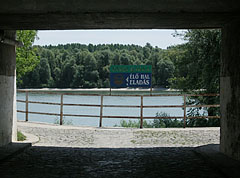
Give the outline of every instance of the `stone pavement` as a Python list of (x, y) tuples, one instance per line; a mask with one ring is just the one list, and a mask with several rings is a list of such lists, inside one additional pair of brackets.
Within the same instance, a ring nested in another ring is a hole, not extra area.
[(89, 178), (93, 177), (106, 178), (110, 177), (141, 178), (189, 178), (223, 178), (223, 176), (208, 165), (199, 157), (193, 152), (193, 148), (185, 147), (142, 148), (81, 148), (59, 147), (53, 147), (33, 146), (14, 158), (0, 165), (0, 177), (3, 178), (60, 178), (75, 178), (84, 177)]
[(0, 164), (6, 160), (10, 159), (20, 153), (24, 151), (26, 148), (31, 147), (32, 143), (22, 142), (14, 142), (12, 143), (11, 143), (2, 147), (0, 147)]
[(157, 129), (142, 129), (104, 128), (62, 126), (19, 122), (18, 129), (26, 133), (34, 134), (39, 137), (39, 141), (19, 155), (0, 164), (0, 178), (77, 178), (85, 177), (89, 178), (94, 177), (106, 178), (110, 177), (141, 178), (182, 178), (223, 178), (227, 176), (209, 164), (200, 156), (195, 152), (196, 146), (211, 144), (219, 144), (219, 128)]

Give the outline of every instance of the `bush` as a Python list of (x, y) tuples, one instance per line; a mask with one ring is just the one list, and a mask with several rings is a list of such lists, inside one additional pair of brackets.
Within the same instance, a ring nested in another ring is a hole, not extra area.
[[(152, 124), (153, 128), (176, 128), (183, 127), (183, 119), (178, 119), (174, 118), (176, 119), (154, 119), (153, 123)], [(164, 112), (157, 112), (156, 115), (156, 117), (170, 117), (170, 115)]]
[[(154, 119), (153, 122), (147, 122), (145, 119), (143, 122), (143, 128), (170, 128), (183, 127), (183, 120), (181, 119)], [(138, 121), (134, 121), (128, 120), (129, 121), (123, 120), (120, 121), (120, 125), (114, 125), (114, 127), (119, 127), (136, 128), (140, 128), (140, 118)], [(156, 112), (156, 117), (169, 117), (170, 115), (164, 112), (158, 112), (157, 114)]]

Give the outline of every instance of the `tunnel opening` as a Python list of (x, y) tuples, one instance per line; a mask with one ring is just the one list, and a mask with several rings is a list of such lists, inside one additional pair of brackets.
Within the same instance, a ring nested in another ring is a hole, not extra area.
[[(152, 121), (155, 117), (159, 117), (159, 121), (155, 121), (155, 125), (145, 122), (145, 127), (162, 127), (165, 125), (168, 127), (207, 126), (206, 118), (201, 117), (211, 116), (209, 120), (214, 120), (214, 117), (219, 117), (214, 108), (212, 108), (212, 113), (208, 114), (208, 107), (201, 111), (201, 107), (193, 106), (197, 103), (204, 106), (217, 104), (218, 101), (210, 101), (211, 99), (216, 100), (214, 96), (202, 96), (202, 98), (191, 96), (180, 96), (181, 91), (192, 90), (195, 90), (195, 94), (206, 92), (211, 94), (218, 93), (219, 83), (218, 72), (210, 74), (204, 74), (210, 71), (219, 71), (219, 44), (219, 40), (216, 46), (216, 53), (213, 45), (206, 48), (214, 48), (207, 51), (218, 61), (213, 63), (209, 58), (205, 59), (201, 54), (204, 49), (193, 57), (183, 53), (186, 49), (185, 44), (167, 47), (167, 49), (162, 49), (158, 47), (154, 47), (145, 39), (146, 45), (126, 44), (127, 45), (115, 44), (89, 44), (87, 45), (74, 43), (65, 45), (38, 47), (40, 51), (38, 55), (41, 59), (36, 71), (30, 71), (19, 85), (23, 88), (48, 87), (64, 88), (65, 87), (70, 88), (109, 87), (109, 66), (118, 64), (125, 65), (149, 64), (153, 67), (152, 82), (152, 86), (156, 87), (150, 95), (155, 94), (155, 101), (151, 104), (151, 97), (142, 99), (147, 108), (143, 108), (142, 112), (147, 114), (146, 117)], [(37, 112), (42, 112), (40, 108), (49, 103), (37, 103), (40, 101), (48, 102), (54, 106), (46, 106), (47, 111), (57, 111), (49, 113), (50, 117), (55, 117), (55, 120), (51, 119), (51, 123), (60, 123), (58, 118), (60, 109), (52, 104), (57, 104), (60, 96), (47, 95), (45, 100), (41, 100), (41, 94), (35, 95), (38, 90), (35, 90), (35, 94), (29, 90), (25, 90), (25, 92), (21, 91), (19, 98), (21, 114), (21, 120), (28, 120), (26, 109), (33, 118)], [(102, 103), (104, 106), (112, 105), (111, 100), (115, 105), (119, 105), (119, 98), (116, 96), (109, 97), (106, 95), (114, 95), (125, 94), (136, 95), (136, 97), (126, 97), (120, 98), (123, 102), (120, 107), (124, 107), (124, 103), (130, 103), (128, 107), (140, 107), (138, 94), (143, 95), (148, 94), (148, 90), (117, 90), (111, 94), (111, 87), (109, 94), (108, 88), (97, 90), (98, 89), (89, 90), (71, 90), (75, 93), (104, 94), (106, 99)], [(103, 113), (106, 113), (104, 126), (110, 126), (119, 125), (120, 118), (124, 119), (123, 114), (128, 118), (129, 115), (125, 114), (126, 110), (136, 113), (128, 119), (135, 120), (129, 124), (123, 121), (121, 124), (136, 126), (137, 117), (140, 117), (138, 109), (124, 108), (109, 108), (103, 109)], [(72, 113), (76, 116), (85, 113), (86, 109), (94, 110), (90, 105), (89, 108), (83, 107), (83, 111), (77, 113), (73, 112), (74, 107), (69, 110), (67, 104), (83, 104), (85, 103), (78, 103), (77, 100), (84, 101), (88, 98), (96, 98), (96, 101), (85, 104), (100, 105), (101, 96), (81, 96), (84, 98), (75, 98), (80, 96), (72, 95), (74, 96), (64, 96), (64, 100), (68, 101), (64, 107), (68, 118)], [(180, 106), (170, 113), (172, 108), (156, 108), (157, 103), (167, 102), (169, 100), (173, 101), (167, 105)], [(117, 114), (110, 114), (114, 109), (122, 114), (117, 123), (113, 124), (107, 124), (111, 120), (110, 116), (117, 117)], [(88, 80), (90, 75), (84, 73), (94, 72), (93, 69), (89, 70), (93, 66), (89, 62), (89, 56), (95, 67), (96, 74), (92, 82)], [(165, 88), (157, 88), (162, 85), (166, 86), (170, 85), (170, 80), (180, 91), (176, 90), (167, 91)], [(196, 108), (191, 108), (185, 111), (180, 107), (184, 102), (189, 104)], [(206, 83), (201, 87), (208, 87), (207, 89), (194, 87), (196, 80), (199, 86), (200, 80)], [(71, 119), (65, 118), (65, 124), (75, 124), (76, 119)], [(26, 103), (26, 99), (34, 108), (32, 114)], [(217, 38), (216, 32), (208, 30), (213, 39)], [(163, 116), (167, 117), (175, 122), (165, 122), (165, 119), (160, 120)], [(189, 54), (198, 48), (191, 45), (189, 50)], [(54, 90), (52, 94), (57, 91), (71, 93), (69, 89), (61, 90)], [(195, 117), (200, 117), (190, 119), (186, 118), (180, 120), (183, 114), (185, 112), (184, 116)], [(210, 68), (200, 63), (206, 63), (207, 60), (211, 61)], [(174, 95), (172, 96), (166, 96), (162, 98), (158, 95), (163, 93)], [(185, 87), (180, 83), (182, 78), (191, 82), (185, 82)], [(214, 122), (208, 126), (219, 126), (219, 122)], [(198, 34), (201, 30), (197, 30), (187, 34)], [(212, 87), (207, 85), (209, 81), (217, 86)], [(93, 115), (99, 115), (99, 109), (97, 108)], [(99, 126), (97, 120), (94, 125), (91, 124), (87, 126)], [(211, 75), (214, 80), (204, 77), (205, 76)], [(156, 110), (151, 110), (150, 105), (154, 106)], [(197, 39), (192, 39), (192, 42), (198, 43)], [(197, 119), (202, 122), (190, 122)], [(189, 67), (182, 67), (189, 62)], [(27, 98), (28, 93), (34, 98)], [(208, 44), (214, 43), (210, 38)], [(85, 117), (92, 115), (86, 112)], [(148, 32), (155, 34), (157, 30)], [(48, 94), (50, 91), (46, 90), (39, 90), (44, 91)], [(197, 62), (192, 62), (195, 56)], [(199, 69), (205, 67), (205, 72)], [(205, 39), (207, 39), (207, 35), (203, 33)], [(56, 69), (60, 70), (56, 75)], [(191, 70), (197, 73), (191, 73)], [(191, 66), (197, 68), (192, 69)], [(203, 101), (207, 99), (207, 103)], [(90, 116), (89, 120), (93, 120)], [(66, 84), (63, 84), (66, 79)], [(138, 33), (142, 31), (135, 31)], [(73, 103), (69, 100), (75, 101)]]
[[(221, 37), (222, 41), (220, 82), (221, 112), (221, 141), (220, 148), (221, 152), (232, 158), (239, 160), (240, 151), (239, 140), (240, 133), (238, 128), (240, 127), (239, 116), (239, 71), (239, 66), (239, 35), (237, 35), (239, 30), (239, 3), (233, 2), (225, 2), (217, 3), (213, 0), (207, 1), (193, 1), (185, 3), (181, 1), (157, 2), (153, 1), (149, 2), (141, 1), (140, 3), (133, 1), (126, 2), (122, 1), (118, 3), (111, 1), (105, 3), (93, 1), (89, 1), (83, 6), (81, 1), (71, 1), (73, 4), (62, 1), (60, 4), (54, 0), (53, 1), (41, 2), (32, 1), (23, 6), (22, 1), (7, 2), (3, 2), (0, 7), (0, 19), (1, 29), (15, 30), (18, 29), (97, 29), (101, 28), (122, 29), (127, 28), (131, 29), (178, 28), (221, 28), (223, 33)], [(0, 90), (3, 103), (0, 107), (1, 111), (1, 145), (7, 144), (15, 139), (13, 136), (16, 129), (16, 117), (15, 108), (16, 90), (14, 70), (15, 70), (14, 63), (15, 55), (14, 48), (1, 44), (0, 48), (1, 52), (0, 60), (1, 64), (0, 73), (1, 81)], [(130, 167), (132, 172), (135, 170), (143, 170), (150, 162), (157, 166), (164, 165), (156, 163), (154, 158), (160, 158), (155, 155), (162, 155), (158, 153), (152, 155), (139, 153), (143, 156), (137, 161), (132, 159), (134, 163), (143, 161), (145, 163), (144, 167)], [(114, 161), (110, 162), (105, 162), (101, 160), (95, 162), (91, 156), (86, 159), (93, 160), (93, 165), (112, 166), (122, 167)], [(154, 172), (151, 168), (146, 171), (141, 171), (150, 177), (157, 177), (162, 172)], [(231, 171), (222, 172), (218, 170), (217, 176), (214, 171), (213, 177), (223, 177)], [(63, 151), (63, 155), (67, 155), (68, 151), (73, 152), (81, 152), (73, 149), (67, 149), (67, 152)], [(14, 40), (14, 34), (8, 31), (8, 37)], [(197, 164), (205, 170), (205, 163)], [(182, 175), (183, 171), (177, 169), (177, 175)], [(65, 162), (70, 159), (66, 157), (59, 160)], [(182, 160), (176, 156), (169, 160)], [(153, 162), (143, 159), (150, 156)], [(18, 157), (12, 165), (18, 162), (22, 159)], [(92, 168), (86, 167), (81, 167), (91, 172)], [(75, 176), (82, 174), (75, 169)], [(3, 168), (5, 175), (9, 174), (8, 170)], [(186, 163), (184, 167), (190, 167), (195, 164), (188, 165)], [(17, 5), (10, 8), (11, 3)], [(208, 171), (202, 173), (209, 176)], [(43, 170), (41, 164), (38, 170)], [(6, 163), (8, 168), (11, 163)], [(50, 163), (48, 167), (54, 167)], [(104, 172), (101, 169), (96, 172)], [(187, 159), (192, 157), (186, 155)], [(148, 172), (153, 173), (152, 175), (146, 173)], [(136, 153), (132, 151), (132, 156)], [(175, 165), (172, 161), (170, 165)], [(28, 164), (29, 168), (33, 164)], [(43, 171), (39, 174), (47, 173)], [(63, 171), (59, 174), (67, 173)], [(32, 159), (27, 157), (28, 161)], [(147, 152), (151, 152), (150, 148)], [(85, 156), (84, 152), (81, 156)], [(197, 172), (193, 170), (191, 173)], [(47, 163), (43, 160), (42, 163)]]

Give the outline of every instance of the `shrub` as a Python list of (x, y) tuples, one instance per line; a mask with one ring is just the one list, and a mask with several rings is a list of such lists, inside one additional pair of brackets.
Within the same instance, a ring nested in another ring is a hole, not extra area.
[[(176, 119), (154, 119), (153, 123), (152, 124), (153, 127), (156, 128), (174, 128), (183, 127), (183, 119), (178, 119), (174, 118)], [(170, 115), (164, 112), (157, 112), (156, 115), (156, 117), (170, 117)]]
[[(143, 122), (143, 128), (170, 128), (183, 127), (183, 120), (181, 119), (154, 119), (153, 122), (147, 122), (145, 119)], [(140, 128), (140, 118), (138, 121), (134, 121), (130, 120), (126, 121), (127, 120), (122, 120), (120, 121), (120, 125), (114, 125), (114, 127), (119, 127), (136, 128)], [(156, 117), (169, 117), (170, 115), (164, 112), (158, 112), (157, 114), (156, 112)]]

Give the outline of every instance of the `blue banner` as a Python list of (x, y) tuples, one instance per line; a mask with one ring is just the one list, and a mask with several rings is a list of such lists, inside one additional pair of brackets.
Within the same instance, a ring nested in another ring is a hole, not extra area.
[(151, 77), (151, 73), (110, 73), (110, 84), (112, 88), (124, 88), (128, 87), (135, 88), (141, 87), (142, 88), (150, 88), (151, 86), (152, 79)]

